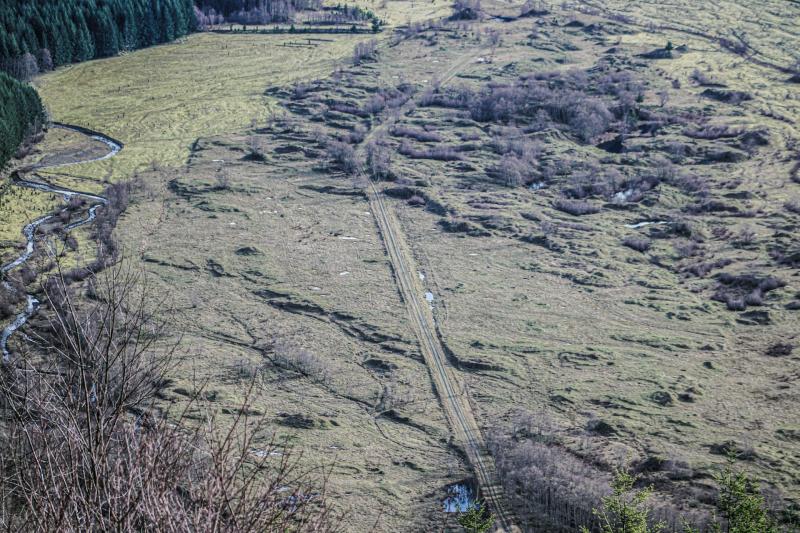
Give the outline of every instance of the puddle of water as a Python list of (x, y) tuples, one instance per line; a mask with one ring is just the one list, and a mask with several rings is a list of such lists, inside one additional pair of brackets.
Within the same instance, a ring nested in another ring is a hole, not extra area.
[(260, 458), (268, 457), (281, 456), (284, 454), (281, 452), (277, 451), (257, 450), (253, 450), (251, 455), (253, 455)]
[(434, 300), (434, 296), (432, 292), (429, 291), (425, 293), (425, 299), (426, 299), (428, 303), (432, 303)]
[(617, 202), (627, 202), (629, 198), (631, 198), (635, 192), (634, 189), (627, 189), (629, 190), (617, 192), (612, 199)]
[(476, 504), (474, 491), (471, 486), (465, 483), (457, 483), (447, 487), (447, 496), (443, 502), (444, 512), (449, 513), (461, 513), (466, 512), (473, 508)]
[(529, 188), (532, 191), (537, 191), (545, 188), (546, 184), (545, 182), (535, 182), (530, 185)]
[(632, 224), (625, 224), (625, 227), (631, 229), (636, 229), (647, 226), (652, 225), (663, 225), (669, 223), (666, 221), (645, 221)]

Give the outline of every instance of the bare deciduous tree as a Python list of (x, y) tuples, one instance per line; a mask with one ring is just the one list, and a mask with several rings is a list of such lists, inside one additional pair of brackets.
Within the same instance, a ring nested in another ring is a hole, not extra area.
[(187, 410), (198, 405), (196, 398), (181, 410), (156, 401), (173, 365), (173, 346), (164, 342), (171, 324), (167, 306), (152, 298), (148, 281), (135, 271), (117, 264), (92, 279), (94, 299), (86, 302), (61, 278), (45, 285), (49, 320), (33, 336), (28, 349), (3, 366), (0, 387), (3, 429), (0, 439), (4, 452), (0, 458), (0, 527), (10, 531), (120, 531), (233, 532), (334, 531), (337, 522), (326, 505), (324, 489), (318, 487), (290, 453), (280, 453), (274, 440), (259, 448), (264, 428), (246, 417), (247, 405), (220, 430), (210, 409), (201, 423), (189, 421)]

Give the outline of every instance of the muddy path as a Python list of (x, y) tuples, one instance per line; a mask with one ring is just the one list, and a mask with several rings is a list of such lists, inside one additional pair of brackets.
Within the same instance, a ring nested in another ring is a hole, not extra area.
[[(85, 217), (64, 227), (63, 231), (67, 233), (92, 222), (96, 219), (98, 210), (109, 202), (106, 198), (93, 194), (60, 187), (47, 183), (22, 179), (17, 174), (11, 177), (13, 186), (27, 188), (62, 196), (66, 203), (76, 196), (91, 201)], [(70, 166), (105, 160), (115, 156), (123, 147), (122, 143), (101, 133), (84, 128), (55, 122), (52, 127), (76, 132), (101, 142), (108, 147), (108, 152), (100, 156), (85, 160), (49, 165), (38, 165), (33, 168), (37, 170)], [(0, 267), (0, 275), (5, 275), (25, 265), (35, 253), (38, 244), (37, 231), (39, 227), (54, 218), (57, 214), (48, 214), (37, 219), (22, 227), (22, 233), (26, 240), (25, 248), (19, 256)], [(0, 333), (0, 349), (4, 363), (12, 357), (7, 344), (10, 339), (28, 320), (38, 310), (40, 303), (33, 293), (26, 295), (26, 308)]]

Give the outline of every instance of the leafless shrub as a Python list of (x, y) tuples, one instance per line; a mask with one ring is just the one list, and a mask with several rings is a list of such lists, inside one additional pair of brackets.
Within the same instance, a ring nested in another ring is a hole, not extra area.
[(645, 237), (639, 236), (626, 236), (622, 241), (623, 245), (636, 251), (641, 252), (645, 252), (649, 250), (652, 244), (651, 240)]
[(391, 180), (395, 178), (391, 169), (391, 152), (385, 145), (378, 141), (369, 143), (366, 148), (366, 164), (367, 170), (371, 178), (375, 180)]
[(800, 198), (794, 198), (787, 201), (784, 205), (785, 209), (791, 212), (796, 214), (800, 214)]
[(362, 124), (358, 124), (354, 129), (349, 132), (344, 136), (340, 137), (340, 140), (342, 140), (348, 144), (353, 145), (357, 145), (363, 142), (366, 137), (368, 133), (368, 129)]
[(757, 234), (752, 227), (743, 227), (739, 232), (734, 239), (734, 245), (741, 247), (747, 247), (755, 243), (757, 238)]
[(420, 207), (425, 206), (426, 202), (424, 198), (416, 194), (409, 198), (407, 202), (409, 206), (416, 207)]
[(525, 137), (523, 132), (516, 128), (499, 128), (493, 132), (494, 136), (491, 143), (492, 150), (501, 155), (513, 154), (519, 157), (527, 159), (534, 162), (540, 157), (544, 151), (544, 146), (542, 142), (538, 140), (532, 140)]
[(481, 4), (480, 0), (455, 0), (452, 7), (453, 11), (451, 18), (453, 20), (475, 20), (479, 18), (481, 14)]
[(795, 347), (791, 344), (785, 343), (777, 343), (770, 346), (766, 351), (766, 355), (773, 357), (783, 357), (791, 355)]
[(353, 62), (355, 65), (359, 65), (366, 61), (375, 59), (378, 51), (378, 44), (374, 39), (369, 41), (357, 43), (353, 53)]
[(580, 216), (597, 213), (600, 211), (600, 207), (593, 205), (588, 202), (581, 200), (573, 200), (561, 198), (562, 199), (556, 199), (553, 203), (553, 207), (560, 211), (576, 216)]
[(615, 168), (603, 168), (593, 165), (581, 170), (576, 170), (572, 172), (568, 181), (565, 185), (562, 190), (565, 195), (574, 199), (583, 199), (591, 197), (598, 197), (610, 200), (619, 189), (635, 188), (635, 184), (631, 183), (626, 186), (623, 185), (623, 177)]
[(413, 139), (420, 142), (441, 142), (442, 140), (441, 136), (435, 132), (433, 132), (417, 128), (408, 127), (408, 126), (398, 125), (391, 129), (391, 135), (398, 137), (405, 137)]
[(385, 107), (391, 109), (396, 109), (408, 102), (416, 90), (415, 86), (409, 83), (402, 82), (394, 87), (382, 87), (379, 91), (376, 96), (380, 97), (385, 103)]
[(292, 89), (291, 100), (301, 100), (305, 98), (310, 90), (310, 87), (307, 83), (299, 82), (293, 85)]
[(593, 509), (598, 506), (602, 498), (610, 492), (610, 476), (584, 462), (560, 446), (557, 442), (551, 428), (532, 427), (529, 431), (524, 425), (519, 429), (505, 432), (497, 431), (489, 435), (488, 445), (495, 458), (499, 476), (517, 514), (525, 524), (552, 531), (576, 530), (579, 526), (594, 524)]
[[(171, 319), (161, 300), (154, 300), (146, 278), (122, 266), (117, 266), (92, 279), (98, 296), (91, 304), (80, 300), (62, 277), (46, 285), (50, 320), (34, 336), (29, 348), (4, 367), (0, 383), (3, 422), (0, 488), (0, 524), (5, 530), (50, 531), (235, 531), (239, 532), (328, 531), (336, 528), (323, 496), (289, 454), (276, 459), (253, 452), (263, 431), (246, 418), (244, 408), (221, 432), (212, 413), (203, 423), (188, 425), (187, 410), (158, 414), (155, 401), (172, 367), (172, 345), (164, 343)], [(266, 450), (275, 450), (276, 444), (268, 442)]]
[(694, 126), (684, 129), (683, 134), (692, 138), (714, 140), (724, 138), (732, 138), (741, 134), (744, 130), (741, 128), (734, 128), (729, 125), (707, 125), (702, 127), (698, 126)]
[(363, 118), (367, 118), (370, 116), (370, 112), (351, 102), (337, 100), (327, 103), (328, 110), (340, 113), (348, 114)]
[(498, 164), (494, 166), (489, 170), (489, 174), (501, 180), (507, 187), (517, 187), (525, 185), (531, 181), (535, 174), (535, 168), (528, 159), (519, 157), (511, 152), (501, 157)]
[(457, 109), (463, 109), (467, 108), (474, 97), (473, 91), (469, 88), (462, 85), (460, 86), (441, 88), (437, 86), (425, 92), (419, 100), (419, 104), (424, 107), (441, 107)]
[(706, 74), (697, 69), (695, 69), (690, 76), (690, 79), (699, 85), (704, 86), (720, 86), (721, 84), (715, 80), (711, 78)]
[(256, 161), (264, 161), (266, 158), (260, 138), (255, 135), (251, 135), (248, 139), (248, 150), (249, 152), (247, 157), (251, 160)]
[(358, 161), (353, 147), (348, 144), (338, 141), (332, 140), (328, 140), (326, 147), (327, 154), (333, 166), (338, 169), (343, 171), (347, 174), (355, 174), (358, 169)]
[(738, 311), (745, 310), (748, 305), (762, 305), (764, 296), (769, 292), (784, 286), (785, 282), (773, 276), (762, 277), (755, 274), (738, 274), (722, 273), (717, 276), (718, 285), (711, 299), (725, 303), (729, 310)]
[(384, 413), (388, 411), (402, 408), (412, 404), (417, 400), (416, 395), (413, 389), (401, 385), (394, 376), (392, 380), (384, 385), (380, 400), (376, 409), (379, 413)]
[(543, 0), (526, 0), (521, 9), (520, 10), (520, 18), (525, 17), (535, 17), (547, 15), (549, 11), (547, 3)]
[(332, 372), (330, 366), (325, 360), (305, 349), (285, 340), (278, 340), (274, 346), (274, 352), (273, 363), (277, 366), (286, 370), (296, 372), (316, 382), (324, 384), (330, 384), (332, 377)]
[(215, 189), (218, 191), (229, 191), (231, 187), (230, 180), (230, 176), (227, 170), (220, 168), (215, 174), (215, 178), (216, 184)]
[(701, 245), (696, 242), (691, 240), (681, 239), (673, 244), (673, 248), (677, 256), (684, 259), (686, 258), (699, 256), (703, 254), (703, 249)]
[(575, 109), (574, 114), (569, 120), (569, 124), (576, 136), (586, 142), (588, 142), (608, 130), (612, 119), (612, 116), (603, 102), (597, 99), (589, 99), (584, 101)]
[(380, 94), (374, 94), (364, 103), (363, 110), (367, 113), (371, 115), (377, 115), (381, 113), (387, 106), (386, 100), (384, 96)]
[(711, 271), (726, 267), (733, 262), (731, 259), (718, 259), (720, 260), (705, 262), (700, 262), (689, 265), (684, 268), (683, 271), (699, 278), (702, 278), (708, 275)]
[(403, 142), (397, 151), (401, 154), (412, 159), (429, 159), (443, 161), (457, 161), (462, 159), (461, 155), (452, 147), (447, 146), (426, 148), (422, 149), (416, 149), (407, 142)]

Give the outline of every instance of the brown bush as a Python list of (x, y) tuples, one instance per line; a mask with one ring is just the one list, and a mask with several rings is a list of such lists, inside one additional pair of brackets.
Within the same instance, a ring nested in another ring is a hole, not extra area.
[(405, 137), (413, 139), (420, 142), (441, 142), (442, 139), (440, 135), (434, 132), (400, 125), (392, 128), (391, 131), (391, 135), (398, 137)]
[(571, 200), (561, 198), (563, 199), (558, 199), (553, 202), (553, 207), (558, 210), (575, 216), (579, 216), (598, 213), (600, 211), (600, 207), (593, 205), (588, 202), (581, 200)]
[(280, 368), (298, 373), (314, 381), (324, 384), (330, 383), (333, 373), (329, 364), (323, 359), (309, 351), (301, 347), (286, 341), (281, 340), (275, 343), (274, 350), (273, 363)]
[(800, 214), (800, 198), (795, 198), (787, 201), (784, 205), (785, 209), (789, 211), (796, 214)]
[(334, 168), (338, 169), (348, 174), (355, 174), (359, 167), (358, 160), (356, 156), (355, 151), (350, 145), (339, 141), (329, 140), (326, 146), (327, 154)]
[(622, 242), (625, 246), (639, 252), (645, 252), (649, 250), (652, 244), (651, 240), (645, 237), (639, 236), (628, 236), (623, 239)]
[(404, 141), (398, 149), (398, 153), (413, 159), (429, 159), (443, 161), (459, 161), (463, 157), (457, 152), (455, 148), (448, 146), (437, 146), (429, 148), (417, 149)]
[(772, 276), (760, 276), (756, 274), (738, 274), (722, 273), (717, 276), (717, 288), (711, 299), (725, 303), (728, 310), (737, 311), (743, 311), (750, 305), (762, 305), (764, 296), (769, 292), (785, 286), (784, 281)]

